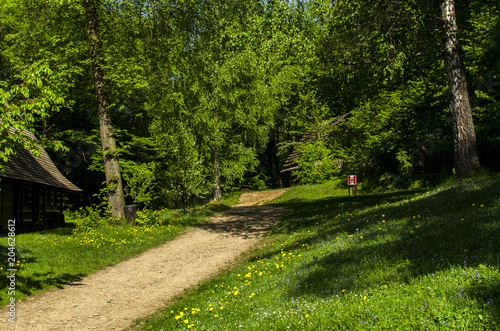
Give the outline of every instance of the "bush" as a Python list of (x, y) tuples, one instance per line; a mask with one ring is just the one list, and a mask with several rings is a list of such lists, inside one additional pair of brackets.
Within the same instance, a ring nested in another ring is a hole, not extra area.
[(137, 214), (136, 223), (140, 225), (157, 225), (162, 224), (162, 222), (160, 218), (161, 212), (160, 210), (156, 210), (144, 209), (145, 210), (141, 210), (137, 211)]
[(320, 183), (339, 174), (339, 170), (337, 162), (333, 158), (331, 151), (327, 148), (323, 142), (319, 141), (302, 145), (299, 150), (301, 154), (295, 161), (297, 162), (300, 168), (296, 173), (297, 177), (304, 183)]
[(98, 210), (101, 208), (96, 208), (88, 206), (86, 207), (82, 207), (76, 211), (66, 211), (65, 216), (73, 221), (75, 225), (73, 232), (75, 233), (87, 233), (100, 227), (105, 224), (107, 224), (110, 219), (109, 215), (102, 216), (102, 211)]

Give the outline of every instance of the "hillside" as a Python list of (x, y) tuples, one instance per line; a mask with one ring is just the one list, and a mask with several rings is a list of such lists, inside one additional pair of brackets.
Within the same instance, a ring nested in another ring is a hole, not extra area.
[(362, 194), (349, 198), (345, 189), (338, 189), (333, 182), (321, 185), (296, 187), (274, 201), (273, 205), (288, 208), (288, 213), (262, 245), (249, 259), (238, 267), (188, 293), (159, 315), (153, 316), (143, 329), (154, 330), (192, 329), (197, 330), (283, 330), (288, 328), (296, 330), (396, 329), (401, 330), (444, 329), (495, 330), (500, 322), (500, 277), (499, 266), (500, 232), (500, 178), (471, 179), (460, 184), (448, 183), (433, 189), (392, 192), (380, 194)]

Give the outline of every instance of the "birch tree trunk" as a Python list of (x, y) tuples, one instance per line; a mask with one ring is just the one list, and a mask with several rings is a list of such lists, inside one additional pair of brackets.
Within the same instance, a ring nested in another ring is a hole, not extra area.
[(124, 220), (124, 200), (121, 176), (118, 156), (116, 150), (116, 142), (113, 132), (113, 128), (109, 106), (109, 97), (106, 90), (106, 84), (103, 71), (104, 63), (102, 52), (102, 43), (100, 38), (99, 25), (99, 19), (97, 9), (98, 3), (94, 0), (85, 0), (83, 3), (86, 13), (87, 21), (87, 28), (89, 43), (89, 55), (91, 60), (95, 90), (98, 108), (100, 132), (102, 149), (106, 179), (108, 202), (113, 218), (120, 220)]
[(456, 174), (460, 177), (464, 176), (481, 167), (477, 153), (476, 138), (469, 98), (465, 72), (465, 67), (460, 56), (457, 32), (458, 28), (456, 20), (455, 5), (454, 0), (440, 0), (443, 24), (443, 38), (445, 61), (445, 68), (449, 87), (450, 103), (454, 141), (454, 150), (455, 168)]

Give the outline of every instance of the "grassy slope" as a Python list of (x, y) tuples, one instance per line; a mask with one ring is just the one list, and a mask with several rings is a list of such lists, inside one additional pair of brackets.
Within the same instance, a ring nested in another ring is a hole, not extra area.
[[(164, 221), (164, 225), (133, 226), (119, 227), (104, 227), (88, 233), (73, 234), (74, 224), (69, 223), (64, 227), (24, 234), (19, 234), (15, 237), (16, 269), (16, 281), (15, 296), (18, 301), (43, 290), (75, 281), (95, 271), (124, 260), (172, 239), (189, 226), (197, 224), (217, 212), (225, 209), (237, 202), (239, 196), (235, 195), (216, 204), (209, 204), (186, 212), (166, 210), (161, 217)], [(8, 241), (6, 237), (0, 239), (0, 306), (9, 303), (7, 271), (10, 267), (8, 261)]]
[(274, 205), (286, 207), (290, 213), (277, 226), (273, 233), (248, 261), (191, 291), (163, 312), (152, 317), (142, 327), (148, 330), (172, 330), (176, 329), (207, 330), (284, 330), (288, 328), (295, 330), (361, 330), (365, 329), (390, 330), (466, 329), (471, 330), (497, 330), (500, 326), (500, 178), (470, 181), (454, 187), (445, 185), (433, 190), (408, 191), (347, 197), (346, 190), (338, 190), (331, 184), (296, 187), (275, 201)]

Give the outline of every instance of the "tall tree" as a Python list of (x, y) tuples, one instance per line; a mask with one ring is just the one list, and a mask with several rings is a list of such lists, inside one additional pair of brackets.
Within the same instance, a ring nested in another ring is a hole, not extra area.
[(441, 9), (443, 24), (443, 38), (445, 62), (445, 68), (448, 81), (450, 100), (450, 110), (452, 118), (452, 126), (454, 138), (455, 169), (458, 176), (464, 176), (479, 168), (480, 164), (477, 151), (475, 130), (472, 115), (466, 78), (465, 67), (461, 58), (457, 33), (458, 29), (454, 0), (441, 0)]
[[(368, 109), (382, 95), (399, 90), (407, 90), (423, 79), (431, 82), (422, 74), (430, 72), (434, 76), (441, 67), (444, 60), (449, 94), (449, 109), (455, 149), (455, 168), (458, 176), (464, 176), (479, 167), (474, 128), (467, 87), (465, 71), (459, 52), (456, 19), (454, 1), (443, 0), (411, 1), (375, 0), (348, 0), (327, 5), (325, 1), (314, 2), (319, 13), (322, 29), (319, 51), (324, 62), (329, 63), (335, 74), (346, 78), (339, 84), (343, 91), (352, 91), (349, 95), (355, 95), (351, 102), (352, 107), (368, 106), (363, 109)], [(434, 96), (441, 95), (441, 82), (424, 87), (434, 89)], [(412, 107), (414, 114), (411, 123), (422, 114), (422, 108), (416, 104)], [(434, 112), (441, 113), (443, 109), (438, 108), (441, 103), (434, 102)], [(433, 126), (437, 123), (433, 121), (427, 124)], [(385, 113), (384, 108), (375, 111)], [(432, 115), (420, 118), (432, 119)], [(420, 138), (413, 136), (409, 141)]]
[(120, 220), (124, 220), (124, 201), (122, 181), (114, 131), (111, 116), (109, 98), (104, 75), (104, 69), (105, 65), (99, 26), (99, 8), (103, 4), (98, 0), (84, 0), (83, 5), (85, 10), (87, 21), (87, 27), (89, 46), (89, 51), (95, 88), (95, 94), (98, 106), (99, 122), (102, 149), (106, 179), (107, 193), (109, 204), (113, 218)]
[(236, 1), (200, 1), (195, 4), (181, 3), (162, 7), (157, 13), (170, 12), (163, 18), (165, 35), (172, 31), (179, 31), (180, 38), (171, 38), (168, 43), (154, 44), (161, 49), (155, 54), (163, 54), (163, 58), (154, 60), (155, 81), (152, 85), (150, 108), (156, 119), (156, 127), (163, 127), (163, 131), (170, 131), (167, 127), (173, 124), (168, 120), (175, 117), (176, 127), (184, 127), (188, 136), (195, 138), (190, 145), (181, 144), (185, 139), (177, 140), (179, 149), (191, 150), (195, 145), (197, 152), (189, 152), (189, 159), (199, 163), (211, 170), (206, 180), (212, 182), (214, 200), (220, 200), (223, 185), (232, 183), (242, 177), (247, 169), (255, 162), (257, 148), (265, 146), (268, 136), (268, 131), (273, 122), (273, 116), (278, 104), (272, 93), (272, 78), (266, 65), (266, 61), (271, 52), (263, 55), (261, 46), (266, 42), (254, 36), (262, 32), (257, 27), (265, 22), (265, 18), (258, 13), (259, 5), (257, 1), (243, 3)]

